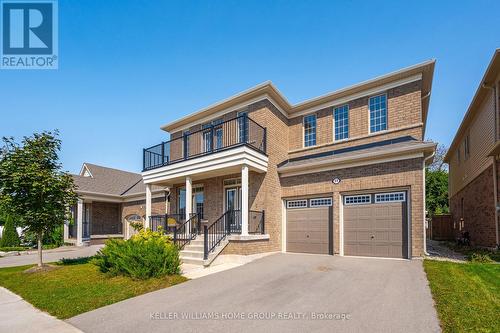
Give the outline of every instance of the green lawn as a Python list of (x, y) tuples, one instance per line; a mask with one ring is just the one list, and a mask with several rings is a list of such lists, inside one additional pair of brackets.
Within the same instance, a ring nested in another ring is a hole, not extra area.
[(19, 295), (36, 307), (62, 319), (68, 318), (79, 314), (135, 296), (174, 285), (188, 280), (178, 275), (157, 279), (151, 279), (143, 281), (136, 281), (126, 277), (109, 277), (98, 270), (96, 266), (89, 263), (62, 265), (52, 271), (30, 274), (22, 272), (31, 266), (25, 266), (0, 269), (0, 285)]
[(429, 260), (424, 260), (424, 266), (436, 306), (443, 332), (498, 332), (500, 325), (500, 265), (492, 263), (457, 263)]

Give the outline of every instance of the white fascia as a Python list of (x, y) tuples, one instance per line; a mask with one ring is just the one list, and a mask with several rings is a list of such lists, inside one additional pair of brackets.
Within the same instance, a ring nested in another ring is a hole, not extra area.
[(265, 155), (245, 146), (230, 149), (220, 152), (176, 163), (152, 170), (149, 170), (142, 173), (144, 184), (162, 182), (181, 177), (191, 176), (213, 171), (245, 164), (256, 171), (267, 172), (268, 162), (268, 157)]

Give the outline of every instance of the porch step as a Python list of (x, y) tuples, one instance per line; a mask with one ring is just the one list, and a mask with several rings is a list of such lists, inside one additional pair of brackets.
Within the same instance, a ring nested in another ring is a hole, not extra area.
[(219, 255), (228, 243), (227, 239), (220, 244), (220, 245), (215, 248), (213, 252), (210, 253), (207, 260), (203, 260), (204, 252), (204, 240), (203, 236), (197, 236), (197, 238), (193, 240), (188, 244), (185, 245), (184, 249), (180, 251), (179, 256), (182, 262), (186, 264), (198, 265), (203, 266), (209, 266), (214, 259)]
[(181, 251), (180, 255), (181, 259), (190, 258), (199, 258), (203, 259), (204, 252), (202, 251), (193, 250), (189, 249), (185, 249)]

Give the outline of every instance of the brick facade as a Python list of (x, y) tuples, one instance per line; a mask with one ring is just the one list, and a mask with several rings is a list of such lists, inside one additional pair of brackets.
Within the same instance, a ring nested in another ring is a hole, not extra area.
[[(494, 191), (493, 180), (493, 166), (490, 166), (471, 182), (450, 198), (450, 209), (454, 223), (455, 231), (457, 236), (463, 231), (469, 231), (472, 244), (476, 246), (488, 247), (492, 248), (496, 246), (495, 213)], [(459, 223), (463, 217), (463, 224)]]
[(91, 222), (90, 226), (92, 235), (120, 234), (122, 233), (121, 212), (121, 204), (117, 203), (97, 202), (92, 202), (91, 207)]
[[(303, 116), (288, 119), (268, 100), (259, 101), (239, 110), (226, 113), (220, 118), (227, 120), (237, 117), (237, 112), (246, 111), (251, 119), (267, 129), (267, 142), (268, 168), (266, 173), (249, 172), (249, 210), (265, 210), (265, 230), (270, 240), (238, 241), (230, 241), (223, 254), (250, 254), (262, 252), (280, 251), (282, 247), (283, 200), (287, 198), (305, 196), (328, 195), (333, 197), (334, 225), (334, 252), (339, 253), (340, 204), (341, 195), (355, 191), (365, 191), (403, 189), (408, 191), (410, 207), (411, 256), (418, 257), (424, 254), (424, 187), (423, 158), (417, 158), (336, 170), (312, 173), (296, 176), (279, 176), (278, 165), (290, 158), (404, 136), (410, 136), (418, 140), (423, 140), (421, 93), (422, 85), (420, 80), (387, 90), (387, 122), (388, 130), (380, 133), (369, 134), (369, 123), (368, 96), (349, 101), (349, 139), (341, 142), (333, 142), (333, 107), (328, 107), (317, 111), (317, 146), (302, 150), (303, 131), (302, 126)], [(241, 174), (237, 173), (218, 177), (208, 178), (194, 182), (193, 187), (201, 183), (204, 188), (204, 218), (212, 223), (223, 214), (224, 196), (224, 179), (239, 178)], [(178, 189), (185, 184), (176, 184), (171, 189), (171, 213), (178, 212)], [(189, 128), (191, 132), (201, 129), (201, 123)], [(334, 185), (331, 180), (336, 177), (341, 179), (340, 184)], [(181, 137), (182, 131), (172, 133), (172, 138)]]
[[(408, 135), (413, 136), (415, 139), (422, 140), (423, 136), (421, 112), (421, 81), (416, 81), (387, 91), (387, 125), (389, 130), (405, 128), (409, 125), (415, 125), (417, 128), (410, 129), (401, 131), (396, 134), (393, 133), (378, 135), (376, 139), (368, 137), (369, 133), (369, 112), (368, 103), (369, 97), (364, 97), (353, 100), (347, 103), (349, 106), (349, 138), (364, 138), (360, 140), (334, 143), (333, 139), (333, 111), (336, 106), (328, 107), (316, 112), (317, 118), (317, 146), (330, 145), (321, 149), (322, 151), (329, 150), (356, 145), (377, 140), (381, 140)], [(292, 152), (290, 157), (294, 157), (313, 153), (309, 148), (304, 152), (293, 153), (293, 151), (303, 149), (303, 132), (302, 125), (304, 116), (300, 116), (290, 119), (289, 134), (289, 148)]]

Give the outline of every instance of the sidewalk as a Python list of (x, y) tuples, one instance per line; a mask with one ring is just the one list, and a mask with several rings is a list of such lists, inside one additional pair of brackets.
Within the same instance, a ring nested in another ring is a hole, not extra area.
[[(43, 250), (43, 263), (55, 262), (63, 258), (70, 258), (87, 257), (95, 255), (97, 251), (105, 245), (91, 245), (93, 246), (77, 247), (62, 247), (57, 249), (47, 250)], [(10, 267), (26, 265), (35, 264), (37, 263), (38, 257), (37, 252), (30, 254), (26, 254), (15, 256), (0, 257), (0, 268), (5, 267)]]
[(77, 333), (81, 331), (67, 323), (37, 309), (17, 295), (0, 286), (0, 332), (19, 333), (35, 332), (72, 333)]

